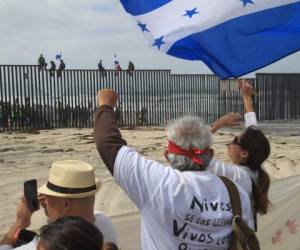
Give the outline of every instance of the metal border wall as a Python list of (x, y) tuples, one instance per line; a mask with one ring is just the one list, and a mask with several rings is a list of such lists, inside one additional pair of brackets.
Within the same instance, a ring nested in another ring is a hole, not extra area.
[(218, 117), (218, 77), (211, 75), (172, 75), (170, 70), (136, 70), (132, 72), (108, 70), (104, 72), (97, 70), (68, 70), (51, 72), (48, 70), (40, 69), (35, 65), (0, 65), (0, 131), (30, 129), (41, 129), (67, 127), (93, 127), (93, 114), (96, 108), (96, 98), (98, 90), (106, 88), (115, 89), (119, 94), (119, 105), (116, 112), (121, 126), (161, 125), (171, 120), (187, 114), (201, 116), (205, 122), (210, 122)]
[(293, 120), (300, 119), (300, 74), (283, 74), (276, 73), (272, 74), (256, 74), (257, 83), (257, 87), (259, 92), (259, 100), (257, 113), (260, 120)]
[[(51, 72), (44, 69), (40, 69), (35, 65), (0, 65), (0, 131), (30, 129), (42, 129), (68, 127), (93, 127), (93, 113), (97, 107), (96, 100), (98, 90), (108, 88), (114, 89), (120, 94), (119, 105), (116, 111), (120, 126), (163, 125), (169, 121), (185, 115), (193, 115), (201, 117), (208, 124), (227, 112), (238, 112), (243, 113), (244, 109), (237, 85), (235, 80), (220, 81), (215, 75), (199, 75), (171, 74), (171, 70), (136, 70), (132, 72), (108, 70), (104, 72), (97, 70), (68, 70)], [(300, 74), (257, 74), (256, 78), (248, 79), (255, 87), (259, 94), (254, 100), (255, 107), (259, 120), (300, 119)]]

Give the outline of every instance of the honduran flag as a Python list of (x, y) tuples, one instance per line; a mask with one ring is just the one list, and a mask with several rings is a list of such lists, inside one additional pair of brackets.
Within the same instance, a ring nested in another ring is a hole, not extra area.
[(60, 51), (57, 55), (56, 53), (56, 58), (55, 56), (56, 60), (61, 60), (62, 58), (62, 53)]
[(126, 11), (133, 16), (139, 29), (143, 32), (152, 47), (169, 55), (188, 60), (201, 60), (217, 75), (222, 78), (237, 77), (258, 69), (272, 63), (300, 49), (300, 0), (295, 0), (120, 0)]

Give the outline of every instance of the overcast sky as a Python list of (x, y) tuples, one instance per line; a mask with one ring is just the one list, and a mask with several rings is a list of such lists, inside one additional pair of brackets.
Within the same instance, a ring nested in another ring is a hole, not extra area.
[[(113, 56), (116, 52), (122, 67), (126, 68), (129, 60), (133, 61), (137, 68), (170, 69), (175, 73), (212, 73), (202, 62), (186, 61), (168, 56), (157, 51), (149, 46), (131, 17), (126, 14), (118, 0), (0, 0), (0, 64), (36, 64), (39, 54), (43, 53), (47, 61), (53, 60), (56, 55), (60, 50), (68, 68), (96, 68), (98, 61), (102, 58), (105, 68), (113, 68)], [(300, 53), (298, 52), (267, 67), (258, 72), (293, 72), (300, 73)]]

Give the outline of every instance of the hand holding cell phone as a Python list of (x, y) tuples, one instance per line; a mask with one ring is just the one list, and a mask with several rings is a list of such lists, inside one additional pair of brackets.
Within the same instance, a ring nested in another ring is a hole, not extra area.
[(24, 229), (30, 226), (31, 222), (31, 219), (32, 213), (29, 209), (27, 203), (27, 201), (25, 197), (22, 197), (21, 201), (18, 206), (17, 209), (17, 218), (16, 223), (19, 229)]

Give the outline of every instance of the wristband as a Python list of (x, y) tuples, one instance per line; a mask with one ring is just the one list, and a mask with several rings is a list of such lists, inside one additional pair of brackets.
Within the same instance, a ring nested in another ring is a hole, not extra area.
[(13, 236), (14, 241), (16, 242), (19, 236), (21, 229), (17, 229), (14, 235)]

